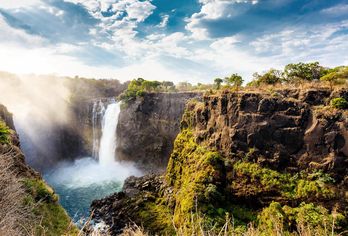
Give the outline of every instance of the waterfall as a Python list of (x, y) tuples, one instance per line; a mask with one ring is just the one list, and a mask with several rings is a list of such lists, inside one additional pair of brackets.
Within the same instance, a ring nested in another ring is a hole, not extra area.
[(100, 159), (98, 157), (99, 148), (100, 134), (100, 129), (102, 126), (102, 122), (105, 111), (105, 107), (104, 103), (100, 100), (93, 102), (92, 117), (92, 122), (93, 142), (92, 157), (96, 159)]
[(107, 106), (105, 113), (103, 117), (102, 129), (102, 133), (100, 141), (99, 150), (99, 163), (103, 164), (107, 164), (115, 162), (116, 139), (116, 130), (118, 121), (118, 117), (120, 112), (120, 104), (118, 103), (112, 103)]

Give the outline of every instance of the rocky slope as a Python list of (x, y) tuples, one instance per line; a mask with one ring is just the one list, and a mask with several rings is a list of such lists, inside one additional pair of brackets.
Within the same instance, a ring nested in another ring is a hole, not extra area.
[(184, 93), (148, 93), (132, 102), (123, 105), (119, 118), (117, 130), (117, 156), (120, 160), (124, 160), (136, 162), (139, 167), (147, 171), (155, 171), (164, 170), (168, 162), (169, 157), (173, 147), (173, 143), (176, 136), (180, 130), (180, 121), (185, 108), (186, 102), (191, 99), (200, 99), (201, 93), (194, 93), (186, 92)]
[(1, 222), (0, 223), (0, 235), (61, 235), (65, 234), (74, 235), (78, 234), (77, 228), (71, 223), (70, 219), (65, 211), (58, 203), (58, 197), (53, 191), (42, 179), (39, 173), (30, 168), (25, 162), (25, 159), (20, 147), (19, 139), (14, 129), (12, 116), (4, 106), (0, 105), (0, 197), (0, 204), (1, 208), (0, 213)]
[(205, 96), (202, 102), (192, 102), (188, 104), (181, 123), (181, 131), (176, 138), (165, 176), (159, 177), (151, 176), (138, 179), (131, 178), (126, 181), (123, 191), (107, 198), (93, 202), (92, 207), (95, 211), (95, 218), (107, 222), (119, 222), (112, 226), (112, 233), (117, 234), (128, 223), (133, 222), (144, 226), (150, 233), (170, 234), (174, 232), (186, 234), (196, 233), (200, 230), (219, 230), (225, 225), (227, 219), (233, 218), (233, 233), (247, 232), (247, 223), (253, 222), (256, 232), (270, 235), (279, 233), (310, 232), (319, 235), (331, 234), (332, 225), (337, 233), (347, 230), (348, 202), (347, 111), (331, 108), (329, 103), (332, 98), (341, 97), (347, 98), (348, 92), (344, 90), (332, 92), (328, 90), (283, 90), (270, 93), (260, 92), (243, 92), (237, 93), (227, 92), (216, 95)]

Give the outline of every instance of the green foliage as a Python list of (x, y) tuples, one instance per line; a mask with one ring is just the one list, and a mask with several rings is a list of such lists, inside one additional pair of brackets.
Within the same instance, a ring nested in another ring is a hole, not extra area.
[(56, 202), (58, 199), (58, 197), (51, 188), (47, 186), (48, 185), (41, 180), (31, 179), (26, 179), (22, 181), (27, 190), (33, 197), (35, 201), (41, 201), (52, 202)]
[(223, 82), (224, 81), (220, 78), (215, 78), (214, 81), (214, 83), (216, 87), (216, 89), (220, 89), (221, 85)]
[(303, 200), (316, 198), (319, 199), (330, 199), (336, 196), (330, 187), (331, 181), (334, 179), (321, 172), (312, 173), (312, 174), (301, 173), (297, 175), (284, 174), (270, 169), (261, 167), (259, 164), (239, 161), (235, 163), (233, 167), (236, 177), (234, 178), (238, 181), (233, 181), (232, 188), (236, 188), (242, 181), (248, 191), (254, 191), (254, 195), (263, 192), (276, 192), (281, 195), (281, 196), (291, 200)]
[(169, 162), (167, 170), (166, 178), (169, 185), (173, 186), (175, 199), (174, 222), (177, 226), (182, 225), (190, 227), (191, 213), (197, 208), (205, 214), (207, 222), (212, 219), (218, 221), (219, 217), (218, 205), (222, 203), (221, 187), (218, 185), (223, 164), (221, 157), (217, 152), (211, 151), (204, 147), (196, 143), (194, 135), (189, 129), (184, 129), (177, 137), (174, 144), (174, 149)]
[(9, 127), (1, 120), (0, 121), (0, 144), (9, 144), (10, 142), (10, 137), (11, 131)]
[[(314, 234), (315, 230), (318, 233), (314, 235), (326, 235), (325, 233), (331, 232), (333, 224), (338, 233), (341, 229), (341, 226), (344, 225), (346, 220), (343, 215), (338, 213), (334, 213), (330, 214), (328, 210), (321, 206), (317, 206), (312, 203), (306, 204), (307, 203), (302, 203), (297, 207), (282, 206), (279, 202), (273, 202), (266, 208), (264, 208), (258, 217), (258, 227), (262, 233), (262, 235), (272, 235), (277, 228), (278, 233), (281, 230), (283, 235), (290, 235), (291, 232), (299, 230), (310, 229)], [(329, 230), (326, 232), (327, 228)]]
[(279, 83), (281, 83), (283, 79), (283, 72), (279, 70), (271, 69), (262, 75), (255, 73), (253, 75), (254, 78), (252, 82), (248, 83), (248, 86), (259, 86), (263, 84), (272, 85)]
[(172, 222), (173, 214), (169, 208), (161, 203), (148, 202), (144, 204), (144, 205), (139, 213), (139, 218), (142, 219), (142, 223), (146, 228), (151, 229), (152, 232), (161, 232), (161, 234), (166, 235), (174, 235), (174, 230)]
[(335, 108), (340, 109), (347, 109), (348, 107), (348, 101), (346, 99), (342, 98), (335, 98), (331, 100), (330, 105)]
[(338, 73), (336, 72), (332, 72), (330, 73), (325, 75), (320, 78), (320, 81), (327, 82), (329, 83), (331, 89), (333, 89), (333, 85), (338, 84), (343, 82), (344, 81), (340, 78)]
[(325, 68), (319, 65), (319, 62), (315, 62), (307, 63), (299, 62), (301, 63), (293, 64), (289, 64), (285, 66), (284, 72), (285, 80), (290, 83), (297, 82), (302, 81), (300, 80), (309, 81), (318, 80), (328, 72), (328, 69)]
[(230, 75), (232, 76), (226, 77), (224, 79), (225, 83), (229, 86), (235, 87), (237, 88), (241, 86), (243, 82), (243, 78), (239, 75), (235, 73), (235, 74)]
[(31, 208), (34, 214), (40, 221), (40, 223), (35, 230), (35, 235), (45, 235), (49, 236), (64, 235), (78, 235), (78, 229), (72, 223), (69, 217), (65, 211), (58, 203), (58, 197), (53, 191), (46, 183), (41, 180), (35, 179), (24, 179), (23, 182), (24, 185), (28, 194), (24, 201), (25, 205)]

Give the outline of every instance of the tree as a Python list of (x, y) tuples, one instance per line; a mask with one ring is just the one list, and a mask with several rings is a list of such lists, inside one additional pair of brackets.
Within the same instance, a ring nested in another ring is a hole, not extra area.
[(338, 76), (336, 72), (332, 72), (320, 78), (320, 81), (328, 82), (331, 90), (333, 89), (333, 85), (338, 82)]
[(273, 85), (281, 82), (282, 81), (282, 77), (283, 75), (282, 71), (274, 69), (271, 69), (262, 75), (258, 74), (259, 73), (254, 73), (253, 76), (255, 81), (257, 81), (258, 82), (254, 82), (258, 85), (263, 84), (268, 84)]
[(153, 91), (157, 91), (155, 90), (162, 84), (158, 81), (152, 81), (144, 80), (142, 83), (141, 87), (145, 89), (144, 90), (149, 92)]
[(229, 86), (235, 87), (238, 91), (238, 88), (242, 85), (243, 81), (242, 77), (239, 75), (235, 73), (236, 74), (233, 74), (229, 77), (225, 77), (224, 79), (225, 83)]
[(181, 91), (187, 91), (191, 89), (192, 89), (192, 84), (191, 84), (187, 82), (179, 82), (177, 86), (177, 89)]
[(174, 83), (170, 81), (164, 81), (163, 80), (162, 85), (165, 89), (167, 91), (170, 89), (168, 88), (173, 88), (174, 87)]
[(325, 68), (319, 65), (319, 62), (315, 62), (307, 63), (299, 62), (301, 63), (293, 64), (287, 64), (284, 70), (284, 74), (286, 81), (292, 83), (290, 82), (309, 81), (318, 80), (327, 73), (328, 69)]
[(215, 78), (214, 81), (214, 83), (216, 87), (216, 89), (220, 89), (221, 85), (223, 82), (224, 81), (220, 78)]

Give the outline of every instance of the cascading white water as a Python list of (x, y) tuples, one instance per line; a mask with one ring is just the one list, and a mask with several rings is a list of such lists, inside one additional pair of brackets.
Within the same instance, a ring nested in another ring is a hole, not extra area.
[(100, 100), (93, 102), (92, 116), (92, 120), (93, 142), (92, 157), (95, 157), (93, 158), (98, 159), (99, 150), (100, 140), (100, 129), (102, 126), (102, 122), (105, 111), (105, 104)]
[(112, 103), (107, 106), (103, 119), (102, 128), (102, 135), (100, 140), (99, 151), (99, 163), (103, 164), (107, 164), (115, 162), (116, 139), (116, 130), (118, 121), (118, 117), (120, 112), (120, 104), (118, 103)]
[(63, 163), (45, 175), (45, 179), (52, 185), (60, 196), (60, 202), (76, 222), (89, 215), (89, 206), (94, 199), (102, 198), (115, 192), (120, 191), (124, 180), (129, 176), (139, 176), (143, 174), (135, 167), (133, 163), (127, 163), (115, 161), (116, 137), (116, 131), (120, 109), (120, 104), (114, 101), (106, 103), (100, 100), (93, 104), (92, 116), (93, 134), (93, 157), (87, 157), (77, 160), (73, 163)]

